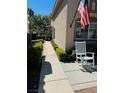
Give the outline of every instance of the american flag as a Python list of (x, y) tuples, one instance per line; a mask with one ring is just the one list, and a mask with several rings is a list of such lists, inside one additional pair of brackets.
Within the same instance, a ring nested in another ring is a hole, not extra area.
[(86, 25), (90, 24), (90, 21), (88, 11), (88, 1), (86, 0), (81, 0), (79, 5), (78, 10), (80, 14), (81, 18), (80, 19), (81, 28), (84, 30)]

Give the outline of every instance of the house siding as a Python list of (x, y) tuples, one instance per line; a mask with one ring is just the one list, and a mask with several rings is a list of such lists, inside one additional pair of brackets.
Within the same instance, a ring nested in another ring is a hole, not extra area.
[(79, 18), (80, 17), (78, 12), (77, 12), (74, 20), (71, 28), (70, 29), (70, 24), (71, 24), (75, 13), (79, 2), (79, 0), (68, 0), (68, 4), (67, 15), (67, 27), (66, 40), (66, 49), (67, 51), (73, 48), (74, 46), (74, 37), (75, 23), (75, 19)]
[(51, 26), (53, 26), (55, 30), (55, 38), (54, 39), (58, 46), (64, 49), (65, 51), (66, 47), (66, 35), (67, 21), (67, 0), (63, 0), (63, 1), (54, 19), (54, 20), (51, 21)]

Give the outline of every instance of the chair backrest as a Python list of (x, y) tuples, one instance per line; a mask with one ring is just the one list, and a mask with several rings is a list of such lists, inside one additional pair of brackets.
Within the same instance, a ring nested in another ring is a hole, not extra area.
[(86, 53), (86, 41), (79, 41), (81, 42), (77, 41), (76, 40), (75, 45), (76, 53)]

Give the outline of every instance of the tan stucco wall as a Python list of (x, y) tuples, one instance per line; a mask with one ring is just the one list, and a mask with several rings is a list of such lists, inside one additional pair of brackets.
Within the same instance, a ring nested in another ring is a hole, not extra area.
[(73, 23), (72, 27), (70, 29), (70, 24), (71, 24), (75, 13), (78, 5), (79, 0), (68, 0), (68, 6), (67, 19), (67, 27), (66, 40), (66, 50), (69, 50), (73, 48), (74, 46), (74, 37), (75, 23), (75, 19), (79, 18), (80, 17), (78, 12), (77, 12), (74, 20)]
[[(56, 18), (54, 18), (56, 19), (51, 21), (51, 25), (54, 26), (55, 30), (55, 41), (59, 46), (60, 47), (61, 47), (68, 51), (69, 50), (73, 48), (74, 46), (74, 35), (75, 25), (75, 21), (74, 21), (72, 26), (70, 29), (70, 25), (72, 21), (75, 11), (76, 11), (79, 0), (63, 0), (62, 6), (61, 7), (58, 13)], [(75, 18), (76, 19), (80, 17), (78, 11)]]
[(58, 46), (64, 48), (62, 49), (66, 49), (66, 35), (67, 21), (67, 0), (63, 0), (63, 2), (58, 12), (57, 13), (55, 20), (53, 20), (52, 19), (51, 24), (55, 29), (55, 39), (54, 39)]

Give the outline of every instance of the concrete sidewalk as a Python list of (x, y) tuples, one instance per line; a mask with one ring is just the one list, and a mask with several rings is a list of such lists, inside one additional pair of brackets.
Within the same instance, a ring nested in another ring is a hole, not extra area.
[(81, 65), (80, 67), (79, 64), (73, 63), (61, 63), (63, 69), (65, 73), (65, 74), (67, 77), (72, 87), (73, 91), (75, 91), (75, 93), (96, 93), (97, 79), (97, 72), (96, 71), (91, 73), (87, 72), (83, 72), (82, 69)]
[(44, 44), (43, 56), (44, 54), (45, 56), (45, 61), (43, 63), (40, 76), (40, 80), (39, 84), (38, 93), (74, 93), (74, 92), (64, 72), (59, 61), (51, 44), (51, 42), (47, 41)]

